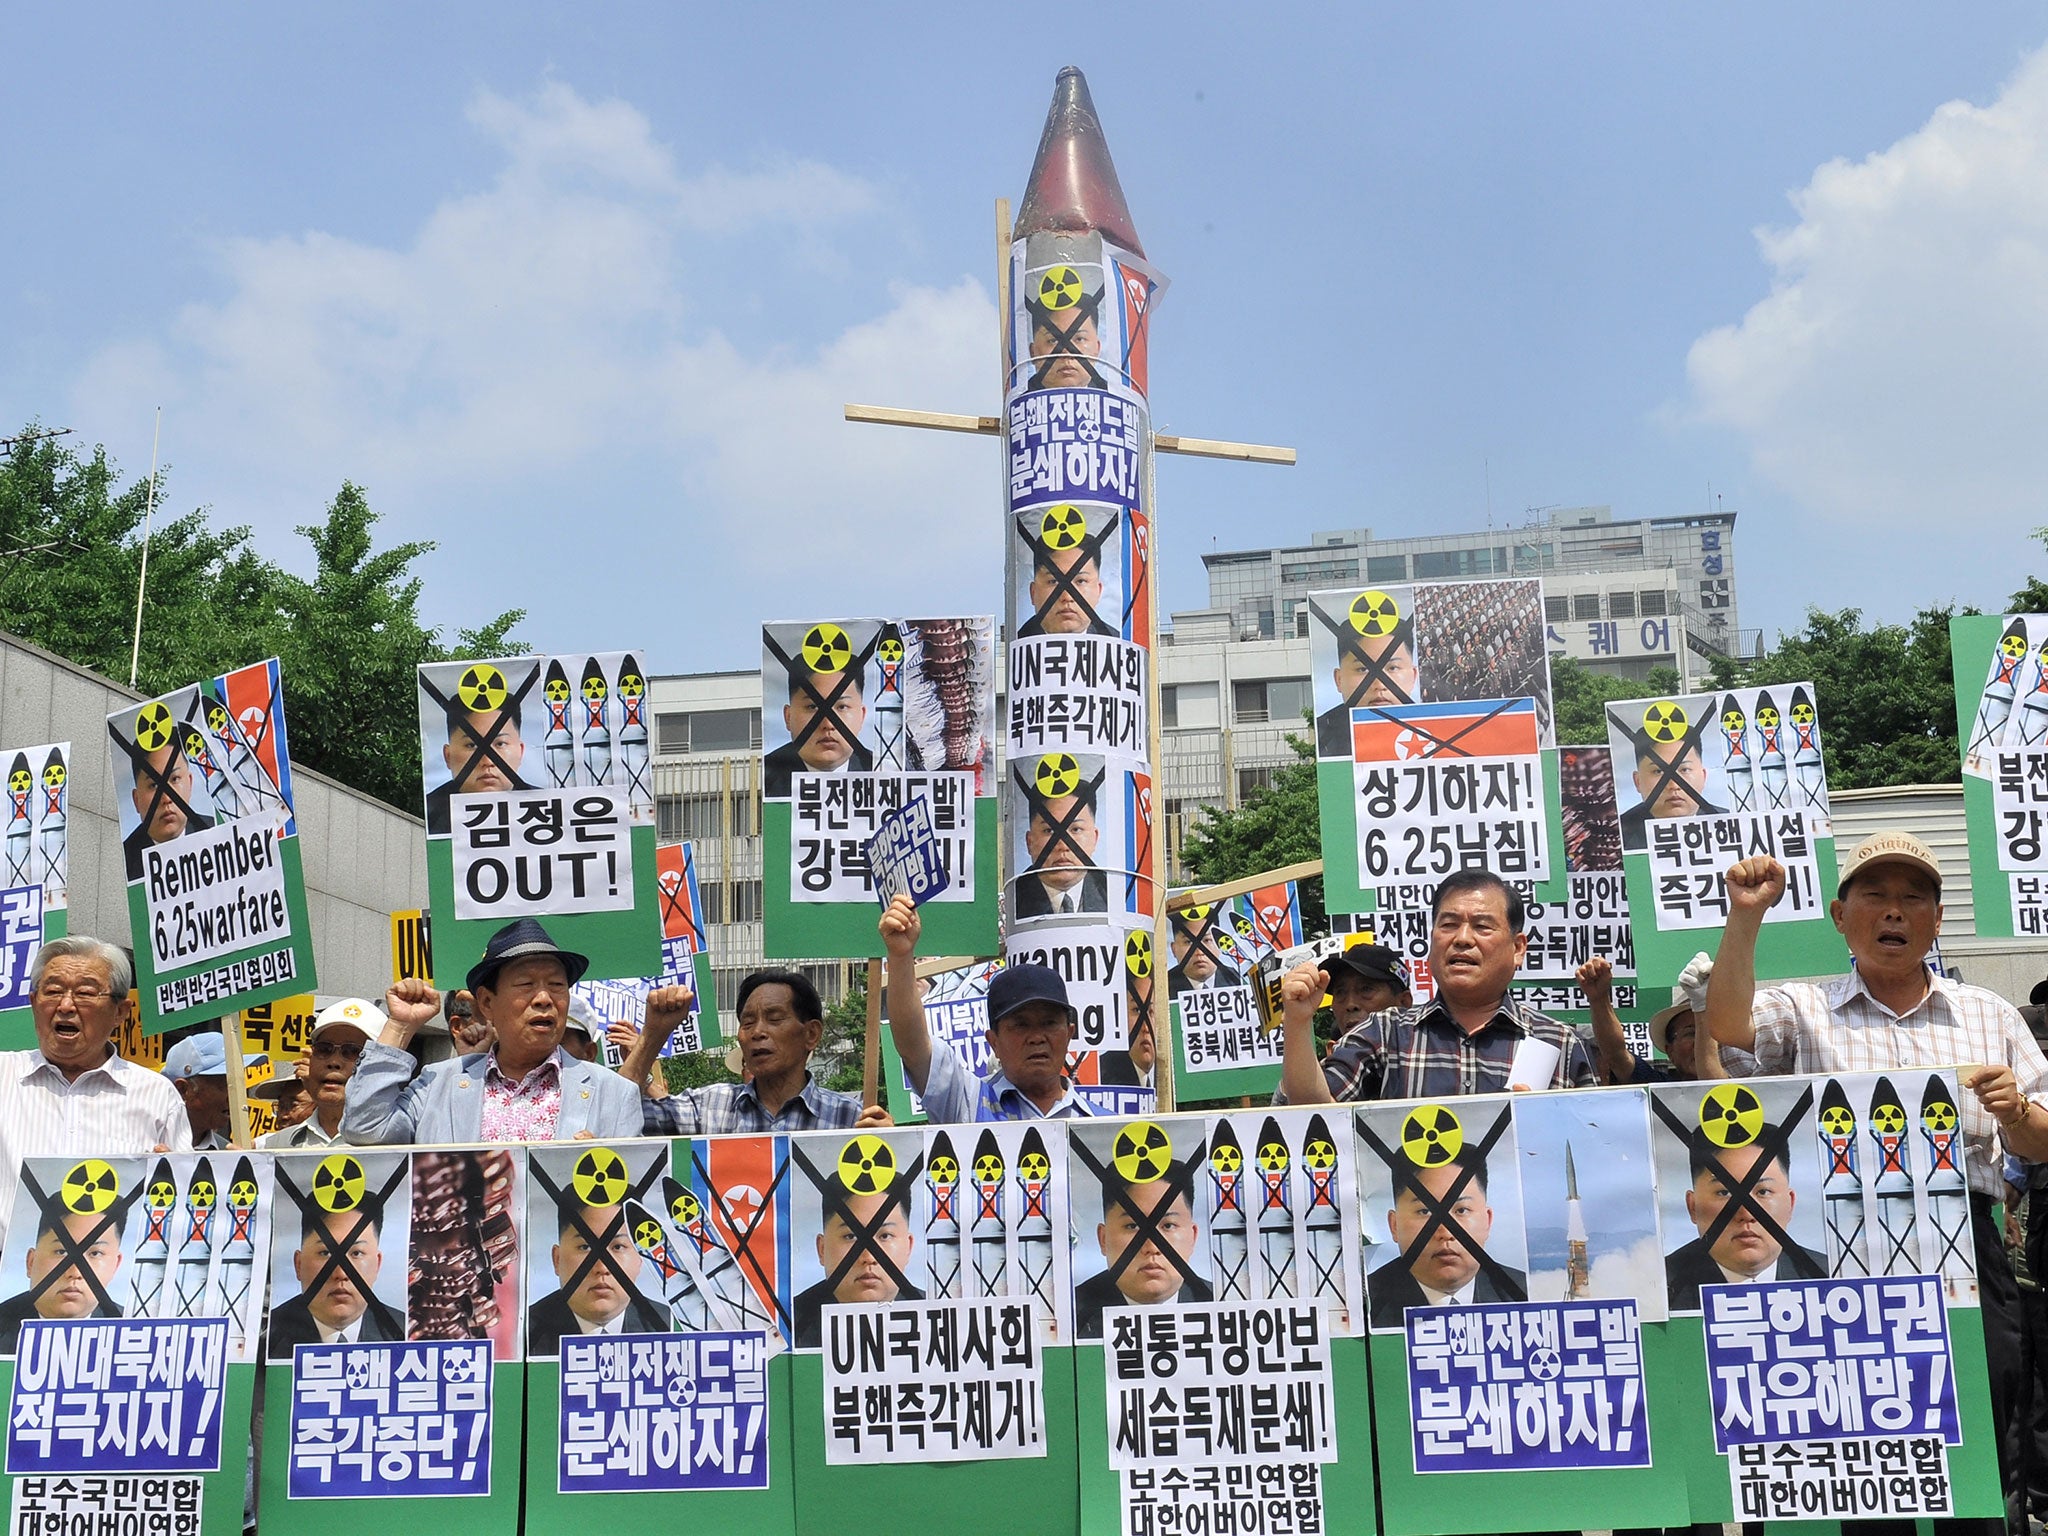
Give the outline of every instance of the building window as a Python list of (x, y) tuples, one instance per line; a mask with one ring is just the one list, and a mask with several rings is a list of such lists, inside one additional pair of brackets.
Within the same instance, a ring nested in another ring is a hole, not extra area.
[(1237, 793), (1240, 804), (1255, 792), (1271, 788), (1274, 771), (1270, 766), (1260, 767), (1242, 767), (1237, 770)]
[(1163, 685), (1160, 690), (1161, 729), (1178, 729), (1177, 690), (1176, 685)]
[(1644, 590), (1639, 593), (1640, 615), (1647, 617), (1658, 617), (1667, 615), (1667, 593), (1662, 590)]
[(1549, 569), (1555, 566), (1555, 546), (1547, 543), (1539, 545), (1516, 545), (1514, 551), (1514, 568), (1517, 572), (1538, 569)]
[(1572, 598), (1574, 620), (1598, 620), (1601, 615), (1601, 606), (1600, 593), (1578, 593)]
[(1419, 552), (1414, 557), (1414, 575), (1417, 580), (1473, 577), (1507, 573), (1506, 548), (1496, 550), (1488, 548)]
[(656, 800), (657, 838), (659, 842), (710, 841), (724, 836), (746, 837), (755, 835), (751, 800), (745, 792), (736, 789), (730, 796), (714, 793), (658, 796)]
[(1628, 619), (1636, 616), (1636, 597), (1633, 591), (1613, 591), (1608, 594), (1609, 617), (1617, 619)]
[(1564, 622), (1570, 618), (1570, 602), (1566, 596), (1545, 596), (1545, 618), (1548, 623)]
[(1233, 717), (1239, 723), (1263, 723), (1269, 719), (1266, 686), (1263, 681), (1240, 681), (1233, 684)]
[(1366, 563), (1367, 580), (1375, 583), (1388, 582), (1402, 582), (1408, 580), (1408, 562), (1406, 554), (1368, 556)]
[(1266, 686), (1268, 715), (1271, 720), (1284, 723), (1302, 721), (1312, 708), (1312, 694), (1310, 682), (1306, 679), (1269, 680)]
[(1358, 576), (1357, 560), (1341, 560), (1329, 559), (1283, 567), (1282, 580), (1284, 584), (1308, 584), (1320, 587), (1331, 587), (1355, 583)]
[(761, 747), (761, 713), (759, 709), (734, 708), (683, 713), (667, 713), (657, 716), (658, 748), (662, 753), (744, 753)]
[(713, 924), (736, 924), (760, 921), (762, 916), (762, 881), (750, 880), (705, 882), (701, 890), (706, 910), (706, 920)]

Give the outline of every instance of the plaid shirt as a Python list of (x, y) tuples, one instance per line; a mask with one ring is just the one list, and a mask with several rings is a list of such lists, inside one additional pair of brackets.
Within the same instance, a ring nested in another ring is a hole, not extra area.
[[(1822, 983), (1800, 982), (1758, 989), (1752, 1009), (1760, 1074), (1886, 1072), (1981, 1064), (2011, 1067), (2021, 1092), (2042, 1109), (2048, 1109), (2048, 1062), (2016, 1008), (1989, 990), (1931, 975), (1929, 993), (1907, 1013), (1898, 1016), (1870, 995), (1859, 973), (1853, 971)], [(1970, 1188), (1976, 1193), (2003, 1198), (2003, 1150), (1996, 1122), (1967, 1089), (1958, 1095)]]
[(643, 1099), (643, 1135), (666, 1137), (709, 1134), (764, 1134), (853, 1128), (864, 1108), (860, 1095), (825, 1089), (807, 1072), (804, 1088), (771, 1116), (763, 1106), (751, 1082), (708, 1085), (675, 1093), (665, 1099)]
[[(1600, 1082), (1589, 1052), (1575, 1028), (1522, 1005), (1509, 992), (1492, 1019), (1469, 1035), (1439, 1000), (1407, 1010), (1390, 1009), (1361, 1021), (1337, 1041), (1322, 1065), (1332, 1097), (1339, 1101), (1383, 1099), (1432, 1099), (1507, 1091), (1516, 1046), (1527, 1035), (1559, 1047), (1560, 1057), (1549, 1087), (1596, 1087)], [(1286, 1102), (1276, 1091), (1275, 1103)]]

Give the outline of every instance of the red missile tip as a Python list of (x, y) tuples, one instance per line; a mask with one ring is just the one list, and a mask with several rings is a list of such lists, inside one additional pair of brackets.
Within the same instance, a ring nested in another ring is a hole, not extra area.
[(1093, 231), (1140, 256), (1144, 255), (1084, 76), (1078, 67), (1068, 66), (1059, 71), (1048, 116), (1013, 231), (1016, 238), (1044, 232), (1085, 233)]

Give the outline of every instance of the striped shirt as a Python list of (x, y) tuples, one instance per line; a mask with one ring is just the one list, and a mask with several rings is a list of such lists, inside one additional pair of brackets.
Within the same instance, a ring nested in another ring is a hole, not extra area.
[[(1337, 1041), (1322, 1065), (1330, 1092), (1335, 1101), (1439, 1098), (1507, 1092), (1516, 1047), (1525, 1036), (1543, 1040), (1560, 1050), (1550, 1088), (1599, 1086), (1599, 1078), (1584, 1041), (1573, 1026), (1526, 1007), (1509, 992), (1487, 1024), (1469, 1033), (1452, 1017), (1440, 999), (1407, 1010), (1390, 1009), (1362, 1020)], [(1286, 1102), (1276, 1090), (1275, 1103)]]
[(0, 1052), (0, 1242), (11, 1219), (24, 1158), (145, 1155), (160, 1145), (175, 1153), (192, 1151), (190, 1122), (183, 1102), (172, 1084), (158, 1073), (115, 1056), (69, 1081), (39, 1050)]
[[(1758, 989), (1752, 1008), (1759, 1073), (1768, 1075), (1885, 1072), (1984, 1064), (2011, 1067), (2021, 1093), (2048, 1111), (2048, 1062), (2016, 1008), (1989, 990), (1931, 975), (1927, 996), (1903, 1015), (1897, 1014), (1871, 996), (1858, 972), (1820, 982), (1798, 982)], [(1958, 1094), (1970, 1188), (1977, 1193), (2003, 1198), (2003, 1148), (1995, 1120), (1966, 1089)]]
[(679, 1092), (662, 1099), (643, 1099), (643, 1134), (655, 1137), (712, 1134), (764, 1134), (853, 1128), (864, 1108), (860, 1095), (825, 1089), (807, 1072), (805, 1086), (770, 1115), (751, 1082), (708, 1085)]

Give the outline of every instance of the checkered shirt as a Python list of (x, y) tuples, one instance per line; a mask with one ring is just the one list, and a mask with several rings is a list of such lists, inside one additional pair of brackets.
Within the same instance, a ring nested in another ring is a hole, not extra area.
[(1439, 1000), (1413, 1008), (1387, 1010), (1361, 1021), (1337, 1041), (1322, 1065), (1332, 1097), (1337, 1100), (1432, 1099), (1507, 1091), (1515, 1049), (1525, 1035), (1556, 1045), (1561, 1053), (1549, 1087), (1598, 1087), (1599, 1078), (1586, 1045), (1574, 1027), (1522, 1005), (1509, 992), (1491, 1020), (1469, 1035)]

